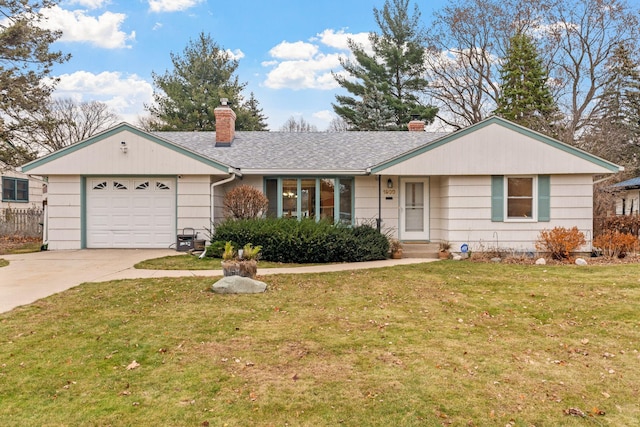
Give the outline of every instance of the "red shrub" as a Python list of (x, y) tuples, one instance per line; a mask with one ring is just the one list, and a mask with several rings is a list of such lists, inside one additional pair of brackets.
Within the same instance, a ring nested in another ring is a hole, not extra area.
[(585, 244), (585, 238), (583, 233), (579, 231), (577, 227), (569, 229), (562, 227), (556, 227), (551, 230), (545, 230), (541, 231), (538, 240), (535, 245), (538, 250), (549, 252), (552, 258), (559, 260), (569, 258), (570, 254), (581, 246)]

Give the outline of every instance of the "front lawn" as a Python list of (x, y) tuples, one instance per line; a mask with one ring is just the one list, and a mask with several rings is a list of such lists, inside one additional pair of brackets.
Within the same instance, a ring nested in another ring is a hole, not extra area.
[[(219, 258), (208, 258), (200, 259), (196, 256), (185, 254), (179, 255), (172, 255), (143, 261), (134, 265), (134, 268), (139, 269), (164, 270), (218, 270), (222, 268), (221, 265), (222, 260)], [(259, 261), (258, 268), (270, 268), (293, 267), (298, 267), (304, 265), (312, 265), (310, 264), (293, 264), (264, 261)]]
[(0, 417), (3, 426), (45, 425), (300, 426), (344, 425), (349, 426), (624, 426), (637, 425), (640, 408), (640, 265), (602, 267), (501, 265), (464, 262), (443, 262), (325, 274), (261, 276), (269, 285), (268, 293), (256, 295), (218, 295), (208, 291), (214, 280), (199, 278), (129, 280), (86, 284), (0, 316)]

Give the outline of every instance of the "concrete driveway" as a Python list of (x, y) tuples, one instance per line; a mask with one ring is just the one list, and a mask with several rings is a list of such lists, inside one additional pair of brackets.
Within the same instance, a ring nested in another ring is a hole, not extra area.
[[(173, 277), (192, 276), (207, 277), (222, 276), (222, 270), (191, 270), (187, 271), (169, 270), (141, 270), (133, 268), (136, 263), (148, 259), (171, 255), (180, 255), (181, 253), (168, 249), (83, 249), (85, 250), (47, 251), (15, 255), (1, 255), (0, 257), (10, 262), (9, 266), (0, 268), (0, 313), (8, 311), (14, 308), (71, 288), (85, 282), (99, 282), (122, 279), (162, 277)], [(433, 261), (433, 259), (407, 259), (393, 260), (386, 260), (347, 264), (335, 264), (289, 268), (259, 269), (259, 275), (295, 273), (315, 273), (384, 267), (402, 264), (409, 264)]]

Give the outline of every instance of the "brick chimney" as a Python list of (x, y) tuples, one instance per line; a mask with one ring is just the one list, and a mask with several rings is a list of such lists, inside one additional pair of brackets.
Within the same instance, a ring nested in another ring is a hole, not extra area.
[(235, 135), (235, 127), (236, 113), (229, 107), (227, 98), (221, 98), (221, 106), (215, 108), (214, 112), (216, 123), (216, 146), (227, 147), (231, 145)]
[(425, 130), (425, 122), (421, 120), (418, 120), (417, 116), (413, 117), (412, 116), (412, 120), (408, 123), (408, 130), (411, 132), (417, 132), (415, 131), (424, 132)]

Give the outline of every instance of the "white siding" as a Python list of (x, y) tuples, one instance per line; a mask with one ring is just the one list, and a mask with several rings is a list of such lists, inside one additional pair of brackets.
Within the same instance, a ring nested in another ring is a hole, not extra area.
[[(357, 176), (354, 181), (354, 191), (355, 197), (354, 206), (355, 218), (357, 223), (366, 223), (375, 224), (380, 212), (382, 220), (381, 227), (383, 232), (394, 236), (398, 235), (398, 211), (399, 196), (398, 181), (397, 177), (381, 176), (381, 181), (380, 190), (382, 194), (380, 200), (378, 196), (379, 191), (378, 176)], [(392, 179), (394, 187), (391, 189), (387, 189), (387, 183), (388, 177)]]
[[(632, 214), (637, 215), (639, 211), (640, 205), (640, 190), (636, 189), (631, 190), (621, 191), (616, 194), (616, 198), (615, 215), (628, 215)], [(624, 209), (622, 208), (624, 203)]]
[(47, 213), (48, 223), (48, 240), (49, 244), (48, 249), (53, 250), (81, 249), (81, 180), (79, 176), (49, 176), (48, 199)]
[(551, 180), (551, 222), (491, 222), (491, 180), (489, 176), (450, 177), (443, 182), (443, 190), (448, 193), (449, 206), (446, 216), (448, 220), (448, 239), (456, 251), (462, 243), (467, 243), (472, 250), (485, 250), (498, 247), (503, 250), (535, 251), (535, 243), (539, 236), (540, 231), (557, 227), (565, 227), (570, 228), (576, 226), (584, 233), (587, 240), (587, 247), (582, 249), (589, 250), (592, 236), (592, 177), (588, 175), (552, 175)]
[[(41, 209), (44, 197), (43, 193), (44, 189), (44, 181), (38, 177), (31, 177), (28, 175), (9, 169), (0, 171), (0, 176), (17, 178), (22, 179), (27, 179), (29, 182), (29, 192), (28, 196), (29, 198), (28, 202), (3, 202), (1, 196), (0, 199), (0, 208), (10, 208), (21, 209), (36, 208)], [(0, 178), (0, 196), (2, 193), (2, 181)]]
[[(87, 145), (76, 151), (70, 150), (59, 152), (63, 155), (33, 169), (29, 173), (44, 175), (66, 175), (72, 170), (74, 174), (111, 176), (120, 175), (156, 175), (154, 176), (207, 174), (216, 175), (226, 175), (226, 173), (189, 156), (126, 130)], [(121, 150), (122, 142), (126, 142), (127, 149), (126, 153)]]
[(178, 179), (177, 194), (177, 233), (181, 235), (183, 228), (193, 228), (199, 234), (198, 239), (204, 239), (207, 233), (205, 228), (210, 228), (210, 176), (206, 175), (183, 175)]
[(466, 175), (553, 174), (563, 173), (572, 174), (607, 174), (611, 171), (594, 163), (528, 136), (512, 130), (498, 124), (492, 124), (468, 134), (463, 135), (444, 144), (385, 169), (382, 173), (394, 175), (412, 176), (429, 175)]

